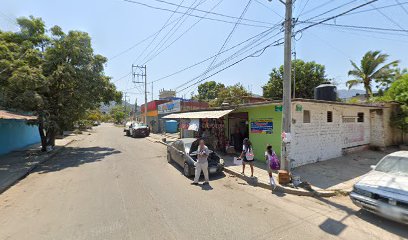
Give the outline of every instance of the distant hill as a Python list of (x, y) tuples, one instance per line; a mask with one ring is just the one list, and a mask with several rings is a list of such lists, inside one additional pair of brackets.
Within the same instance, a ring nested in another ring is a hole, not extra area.
[(341, 99), (345, 99), (353, 97), (357, 95), (358, 94), (365, 94), (365, 91), (363, 90), (349, 89), (351, 90), (341, 89), (336, 91), (338, 92), (338, 97)]

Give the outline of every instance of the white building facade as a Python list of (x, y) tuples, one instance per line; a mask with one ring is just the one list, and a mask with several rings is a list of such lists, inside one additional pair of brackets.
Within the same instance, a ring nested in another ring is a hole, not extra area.
[(289, 145), (289, 158), (291, 162), (291, 166), (294, 167), (338, 157), (348, 152), (371, 147), (383, 148), (401, 142), (401, 138), (397, 132), (390, 126), (389, 121), (393, 106), (389, 105), (384, 105), (380, 106), (349, 104), (311, 100), (294, 100), (292, 108), (292, 124), (291, 129), (292, 135), (292, 139)]

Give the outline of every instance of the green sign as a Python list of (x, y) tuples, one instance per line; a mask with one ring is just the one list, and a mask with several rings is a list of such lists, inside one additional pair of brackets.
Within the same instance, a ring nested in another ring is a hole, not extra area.
[(275, 108), (275, 112), (282, 112), (282, 105), (276, 105)]
[(298, 112), (302, 112), (303, 108), (302, 105), (298, 104), (296, 106), (296, 111)]

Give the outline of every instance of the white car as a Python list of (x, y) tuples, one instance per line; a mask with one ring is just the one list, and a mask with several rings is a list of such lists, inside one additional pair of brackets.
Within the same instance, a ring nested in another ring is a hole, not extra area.
[(126, 122), (124, 127), (124, 131), (126, 134), (126, 136), (131, 136), (130, 129), (132, 126), (136, 124), (137, 123), (133, 121), (130, 121)]
[(408, 151), (398, 151), (384, 157), (376, 166), (372, 166), (373, 170), (363, 176), (361, 180), (354, 185), (354, 190), (350, 193), (350, 197), (354, 204), (364, 209), (386, 218), (403, 223), (408, 224)]

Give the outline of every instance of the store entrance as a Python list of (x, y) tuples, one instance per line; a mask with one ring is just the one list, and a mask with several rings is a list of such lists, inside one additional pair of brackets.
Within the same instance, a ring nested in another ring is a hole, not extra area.
[(243, 141), (245, 138), (249, 138), (248, 113), (246, 112), (241, 112), (237, 113), (230, 113), (228, 116), (228, 129), (229, 145), (234, 147), (236, 153), (237, 152), (238, 153), (242, 151), (242, 147)]

